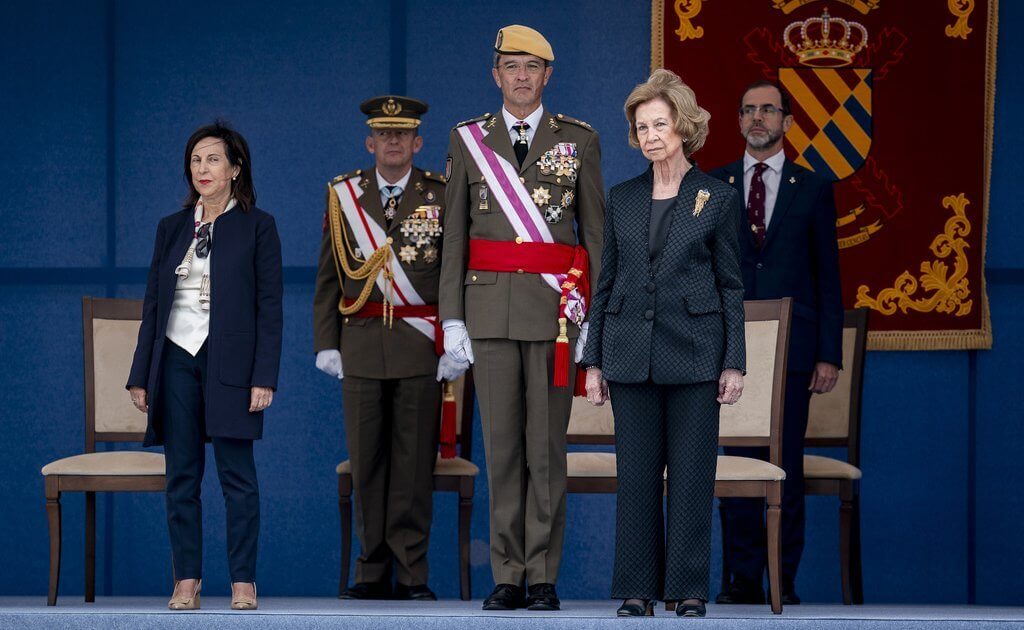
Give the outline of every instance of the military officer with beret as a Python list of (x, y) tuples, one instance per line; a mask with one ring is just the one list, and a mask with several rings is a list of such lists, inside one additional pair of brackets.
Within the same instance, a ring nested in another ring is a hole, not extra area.
[(447, 191), (439, 309), (443, 327), (446, 356), (474, 363), (474, 379), (480, 405), (490, 490), (490, 556), (495, 588), (482, 607), (486, 610), (555, 610), (560, 606), (555, 587), (561, 559), (566, 507), (566, 433), (580, 352), (585, 344), (588, 288), (597, 279), (602, 243), (604, 200), (598, 135), (588, 124), (545, 108), (540, 98), (552, 74), (553, 48), (539, 32), (522, 25), (510, 25), (498, 31), (491, 75), (504, 96), (502, 109), (459, 124), (452, 132), (446, 167)]
[(417, 130), (428, 104), (412, 98), (390, 95), (369, 99), (360, 105), (371, 131), (364, 143), (376, 166), (337, 177), (329, 184), (314, 301), (314, 339), (317, 369), (342, 380), (343, 408), (356, 504), (356, 531), (362, 548), (356, 563), (356, 583), (341, 595), (347, 599), (437, 599), (428, 586), (427, 548), (432, 514), (433, 473), (439, 436), (441, 389), (436, 380), (453, 380), (469, 366), (438, 355), (442, 349), (437, 307), (442, 242), (440, 222), (445, 192), (444, 177), (413, 167), (413, 157), (424, 144)]

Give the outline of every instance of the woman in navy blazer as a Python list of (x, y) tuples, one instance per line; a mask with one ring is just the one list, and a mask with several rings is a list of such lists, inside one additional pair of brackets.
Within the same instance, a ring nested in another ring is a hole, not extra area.
[(270, 405), (277, 385), (282, 333), (282, 281), (280, 243), (273, 217), (256, 207), (249, 148), (241, 134), (219, 122), (196, 130), (187, 142), (183, 173), (190, 192), (183, 209), (160, 220), (145, 294), (142, 325), (127, 386), (135, 406), (149, 417), (145, 445), (163, 445), (166, 459), (166, 502), (176, 587), (168, 606), (175, 610), (198, 608), (201, 585), (202, 546), (200, 489), (204, 470), (206, 441), (212, 441), (227, 511), (227, 539), (232, 588), (232, 609), (256, 608), (255, 572), (259, 517), (259, 496), (253, 453), (253, 440), (262, 438), (263, 412)]
[[(745, 363), (743, 288), (740, 274), (736, 222), (739, 212), (739, 195), (727, 185), (701, 172), (689, 159), (707, 138), (709, 114), (698, 106), (692, 90), (670, 71), (659, 70), (632, 91), (625, 104), (631, 146), (640, 148), (653, 165), (645, 173), (612, 188), (606, 210), (601, 272), (591, 307), (589, 335), (582, 362), (587, 369), (586, 392), (591, 403), (602, 404), (610, 397), (614, 408), (618, 484), (615, 559), (612, 596), (624, 599), (618, 616), (653, 615), (653, 600), (676, 601), (679, 616), (704, 616), (708, 593), (711, 515), (717, 455), (719, 404), (734, 404), (741, 396)], [(663, 477), (667, 467), (667, 519), (662, 516)]]

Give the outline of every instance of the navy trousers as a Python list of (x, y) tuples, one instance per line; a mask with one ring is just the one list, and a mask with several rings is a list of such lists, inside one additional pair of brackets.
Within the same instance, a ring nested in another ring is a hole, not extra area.
[[(787, 475), (783, 487), (781, 527), (782, 583), (785, 590), (793, 585), (804, 546), (805, 536), (805, 506), (803, 465), (804, 439), (807, 427), (810, 397), (809, 387), (811, 372), (789, 372), (787, 376), (783, 425), (782, 465)], [(749, 498), (722, 498), (722, 527), (725, 562), (735, 581), (762, 585), (767, 562), (764, 500)], [(761, 447), (731, 447), (724, 449), (725, 454), (768, 460), (768, 449)]]
[[(614, 414), (618, 487), (616, 506), (616, 542), (612, 597), (678, 601), (686, 599), (708, 600), (712, 510), (717, 457), (719, 410), (717, 381), (687, 385), (660, 385), (648, 382), (641, 384), (609, 383)], [(663, 493), (667, 465), (667, 519), (663, 514)]]
[[(166, 472), (166, 505), (175, 579), (202, 578), (202, 513), (201, 488), (205, 465), (206, 440), (204, 405), (207, 370), (207, 349), (205, 343), (195, 357), (167, 339), (162, 367), (160, 400), (164, 425)], [(218, 474), (226, 507), (227, 527), (227, 548), (231, 582), (255, 582), (257, 547), (260, 517), (259, 495), (252, 440), (213, 437), (212, 441)]]

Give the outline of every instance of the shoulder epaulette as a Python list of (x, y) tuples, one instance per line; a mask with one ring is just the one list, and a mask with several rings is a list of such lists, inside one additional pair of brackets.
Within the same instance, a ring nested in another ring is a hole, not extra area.
[(564, 114), (557, 114), (556, 117), (559, 122), (564, 122), (573, 124), (581, 127), (588, 130), (593, 131), (593, 127), (589, 124), (581, 120), (576, 119)]
[(336, 177), (331, 180), (331, 184), (335, 184), (351, 178), (363, 174), (361, 169), (356, 170), (345, 174), (340, 175)]
[(471, 123), (478, 122), (486, 119), (490, 117), (491, 113), (488, 112), (480, 116), (463, 121), (458, 123), (455, 128), (461, 127)]
[(447, 181), (444, 176), (443, 173), (430, 171), (423, 171), (423, 178), (429, 180), (439, 183), (446, 186)]

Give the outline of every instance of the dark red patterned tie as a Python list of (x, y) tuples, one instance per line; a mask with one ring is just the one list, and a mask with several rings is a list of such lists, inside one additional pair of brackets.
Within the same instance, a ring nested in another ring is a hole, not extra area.
[(754, 166), (754, 173), (750, 185), (747, 206), (748, 218), (751, 230), (754, 234), (758, 249), (764, 244), (766, 228), (765, 222), (766, 212), (765, 205), (766, 189), (762, 174), (768, 167), (766, 163), (760, 162)]

